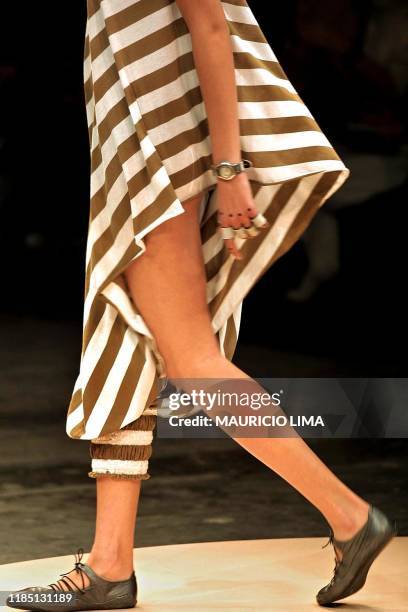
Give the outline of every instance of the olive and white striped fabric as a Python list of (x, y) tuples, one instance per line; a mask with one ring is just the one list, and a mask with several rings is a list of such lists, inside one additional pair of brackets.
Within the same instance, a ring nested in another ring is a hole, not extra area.
[(212, 159), (206, 111), (194, 65), (190, 32), (174, 0), (88, 0), (84, 52), (84, 86), (89, 134), (91, 171), (89, 231), (87, 241), (83, 341), (79, 372), (68, 410), (65, 430), (71, 438), (91, 440), (122, 429), (143, 415), (157, 412), (152, 406), (165, 371), (153, 337), (130, 297), (122, 271), (145, 251), (144, 237), (161, 223), (184, 212), (183, 202), (202, 192), (201, 217), (201, 238), (207, 278), (207, 293), (213, 328), (223, 353), (231, 359), (237, 342), (242, 301), (259, 277), (292, 246), (308, 225), (317, 210), (348, 176), (348, 172), (282, 69), (245, 0), (221, 2), (229, 28), (238, 94), (242, 158), (249, 159), (253, 165), (247, 171), (256, 204), (271, 225), (252, 240), (241, 240), (244, 260), (234, 260), (225, 247), (216, 225), (217, 180), (210, 170)]

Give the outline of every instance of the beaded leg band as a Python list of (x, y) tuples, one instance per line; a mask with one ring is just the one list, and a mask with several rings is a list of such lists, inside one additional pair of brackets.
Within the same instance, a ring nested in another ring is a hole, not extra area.
[(112, 478), (145, 480), (151, 477), (148, 471), (148, 461), (152, 453), (153, 431), (156, 425), (156, 410), (149, 409), (137, 419), (119, 430), (91, 440), (89, 449), (92, 460), (91, 465), (92, 471), (88, 472), (88, 476), (94, 478), (107, 476)]

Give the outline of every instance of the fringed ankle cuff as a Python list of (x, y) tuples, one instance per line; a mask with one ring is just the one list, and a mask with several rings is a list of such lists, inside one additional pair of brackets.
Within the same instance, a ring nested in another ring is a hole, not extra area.
[(146, 480), (150, 478), (150, 473), (138, 474), (119, 474), (104, 472), (90, 471), (92, 472), (88, 472), (88, 476), (92, 478), (108, 477), (110, 478), (121, 479), (142, 480)]

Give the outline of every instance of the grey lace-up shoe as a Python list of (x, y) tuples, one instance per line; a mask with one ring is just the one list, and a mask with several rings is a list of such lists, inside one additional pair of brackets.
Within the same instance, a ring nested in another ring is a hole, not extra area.
[[(75, 570), (81, 576), (82, 586), (77, 585), (68, 575), (71, 571), (61, 574), (62, 578), (55, 583), (50, 584), (46, 587), (28, 587), (10, 592), (5, 603), (10, 607), (26, 610), (56, 612), (66, 612), (83, 610), (132, 608), (136, 606), (137, 600), (137, 584), (134, 570), (129, 578), (118, 581), (107, 580), (96, 574), (89, 565), (82, 563), (83, 549), (79, 548), (76, 554)], [(85, 587), (84, 574), (88, 576), (90, 584)], [(62, 588), (61, 581), (69, 590)]]
[(342, 558), (339, 562), (336, 556), (333, 578), (330, 583), (321, 589), (316, 596), (317, 602), (321, 605), (329, 604), (354, 594), (364, 586), (369, 569), (374, 560), (397, 533), (396, 526), (391, 524), (387, 517), (376, 507), (370, 506), (366, 524), (348, 541), (339, 541), (335, 539), (332, 531), (327, 544), (331, 543), (341, 550)]

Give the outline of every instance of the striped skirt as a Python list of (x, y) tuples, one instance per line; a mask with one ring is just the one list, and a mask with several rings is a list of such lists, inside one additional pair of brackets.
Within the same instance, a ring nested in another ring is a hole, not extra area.
[(207, 285), (207, 299), (212, 325), (221, 353), (231, 360), (237, 343), (243, 299), (265, 271), (297, 241), (323, 203), (341, 186), (349, 173), (285, 73), (245, 0), (221, 2), (230, 34), (238, 98), (241, 156), (253, 164), (246, 170), (257, 209), (268, 219), (270, 227), (251, 240), (237, 242), (244, 256), (240, 261), (229, 254), (217, 229), (217, 179), (211, 171), (212, 155), (207, 116), (194, 63), (190, 33), (175, 0), (88, 0), (84, 45), (84, 89), (90, 150), (90, 207), (86, 254), (82, 351), (78, 375), (67, 411), (66, 432), (73, 439), (90, 440), (93, 466), (90, 475), (109, 473), (146, 477), (152, 422), (145, 413), (153, 406), (166, 373), (156, 342), (128, 292), (123, 273), (127, 266), (146, 251), (145, 236), (162, 223), (185, 212), (183, 202), (201, 193), (200, 230)]

